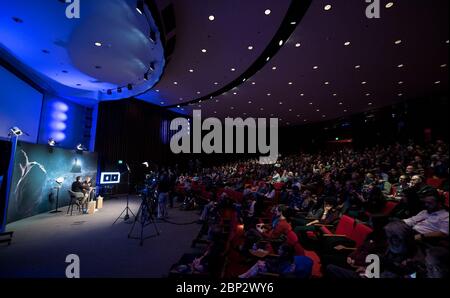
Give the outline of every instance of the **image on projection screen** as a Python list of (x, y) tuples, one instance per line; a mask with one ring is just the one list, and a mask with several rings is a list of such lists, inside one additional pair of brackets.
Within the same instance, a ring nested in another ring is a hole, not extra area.
[(0, 66), (0, 138), (7, 138), (8, 136), (9, 128), (17, 126), (30, 136), (24, 135), (20, 137), (21, 140), (36, 143), (38, 135), (41, 110), (43, 95), (38, 91), (26, 83), (4, 68)]

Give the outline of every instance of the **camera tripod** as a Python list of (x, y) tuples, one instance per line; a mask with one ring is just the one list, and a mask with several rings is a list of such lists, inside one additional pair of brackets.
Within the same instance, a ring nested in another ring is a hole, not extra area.
[[(130, 217), (129, 213), (136, 217), (136, 216), (129, 207), (129, 201), (130, 183), (130, 176), (131, 172), (127, 164), (128, 173), (127, 178), (127, 193), (126, 197), (127, 201), (126, 206), (124, 209), (116, 219), (113, 223), (113, 226), (120, 218), (124, 219), (124, 221), (127, 221)], [(122, 213), (123, 215), (125, 212), (125, 214), (122, 218)], [(123, 174), (122, 172), (121, 174)]]
[[(151, 238), (160, 235), (160, 233), (154, 219), (153, 214), (151, 207), (148, 202), (147, 198), (144, 196), (138, 211), (136, 215), (132, 226), (128, 236), (129, 239), (136, 239), (140, 240), (140, 245), (142, 246), (145, 239)], [(144, 230), (146, 226), (151, 225), (149, 224), (153, 224), (154, 228), (155, 228), (156, 234), (150, 235), (144, 237)], [(140, 226), (140, 232), (138, 237), (132, 235), (137, 222)]]

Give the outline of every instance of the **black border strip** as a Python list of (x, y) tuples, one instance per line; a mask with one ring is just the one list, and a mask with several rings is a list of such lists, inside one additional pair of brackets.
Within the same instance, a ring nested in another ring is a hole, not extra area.
[[(220, 89), (211, 93), (196, 99), (189, 101), (164, 107), (168, 109), (189, 106), (187, 105), (198, 103), (209, 100), (226, 92), (241, 84), (246, 80), (250, 78), (266, 65), (268, 62), (267, 57), (273, 58), (286, 42), (291, 35), (295, 30), (306, 13), (313, 0), (292, 0), (287, 12), (278, 30), (264, 51), (247, 70), (234, 80)], [(278, 45), (280, 40), (284, 41), (282, 46)], [(291, 22), (296, 22), (296, 24), (292, 26)]]

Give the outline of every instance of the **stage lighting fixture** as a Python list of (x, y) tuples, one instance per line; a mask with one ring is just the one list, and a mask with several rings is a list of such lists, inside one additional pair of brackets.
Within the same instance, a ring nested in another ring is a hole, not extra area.
[(147, 81), (148, 81), (148, 73), (145, 73), (144, 76), (144, 80)]
[(149, 37), (152, 42), (155, 43), (156, 43), (156, 33), (154, 31), (150, 31)]
[(149, 68), (152, 72), (153, 71), (155, 70), (155, 62), (151, 62)]
[(130, 89), (130, 92), (133, 88), (132, 84), (128, 84), (127, 87), (129, 91)]
[(56, 142), (53, 138), (49, 138), (48, 143), (49, 146), (52, 147), (56, 146)]
[(80, 152), (88, 150), (84, 147), (81, 143), (76, 146), (77, 151), (81, 151)]
[(149, 167), (149, 163), (147, 162), (143, 162), (142, 164), (146, 167), (148, 168)]
[(15, 126), (9, 129), (9, 134), (7, 135), (12, 136), (20, 136), (24, 134), (24, 132), (19, 128)]
[(122, 88), (120, 87), (117, 89), (118, 93), (121, 93), (122, 92)]

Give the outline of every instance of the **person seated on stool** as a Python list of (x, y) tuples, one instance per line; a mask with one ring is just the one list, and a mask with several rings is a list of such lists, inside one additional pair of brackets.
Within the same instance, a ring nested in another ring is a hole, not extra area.
[(77, 176), (75, 181), (72, 184), (71, 189), (75, 194), (76, 192), (77, 204), (83, 208), (83, 212), (87, 211), (86, 210), (86, 206), (85, 206), (87, 198), (86, 193), (85, 195), (83, 184), (81, 181), (81, 176)]
[(93, 185), (92, 181), (90, 176), (86, 176), (85, 180), (82, 185), (83, 185), (83, 191), (87, 197), (88, 201), (92, 201), (93, 200), (95, 196), (95, 191), (94, 193), (95, 188)]

